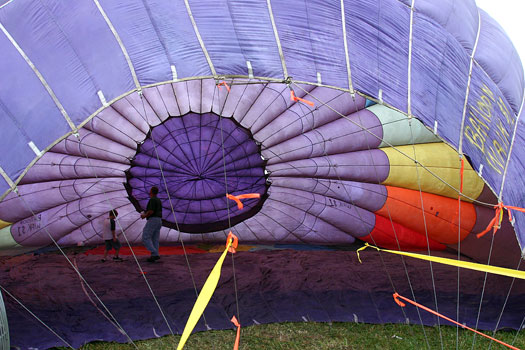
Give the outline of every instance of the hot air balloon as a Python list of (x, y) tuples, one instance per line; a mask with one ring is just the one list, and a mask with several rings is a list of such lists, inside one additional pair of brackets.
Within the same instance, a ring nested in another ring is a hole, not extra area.
[[(63, 345), (64, 340), (76, 347), (94, 339), (128, 341), (181, 332), (199, 291), (216, 258), (210, 246), (223, 244), (231, 231), (240, 241), (234, 270), (224, 269), (221, 282), (196, 330), (229, 328), (232, 314), (244, 314), (245, 324), (308, 320), (448, 324), (434, 316), (398, 307), (391, 294), (400, 291), (462, 323), (481, 329), (520, 328), (525, 311), (518, 301), (525, 287), (521, 280), (400, 257), (384, 252), (361, 251), (362, 265), (354, 250), (365, 242), (378, 248), (472, 261), (519, 271), (524, 234), (522, 160), (525, 141), (520, 119), (524, 96), (524, 76), (520, 58), (501, 27), (472, 1), (387, 0), (377, 1), (215, 1), (78, 1), (74, 2), (13, 0), (0, 5), (1, 84), (0, 89), (1, 152), (0, 157), (0, 248), (7, 253), (41, 252), (5, 259), (6, 273), (1, 279), (13, 344), (23, 347)], [(117, 230), (124, 245), (139, 252), (144, 224), (139, 215), (146, 209), (150, 187), (157, 186), (163, 206), (161, 244), (185, 253), (148, 267), (138, 253), (121, 265), (100, 265), (87, 249), (103, 244), (103, 222), (112, 208), (118, 210)], [(17, 300), (28, 305), (58, 337), (18, 308)], [(21, 279), (42, 283), (39, 288), (19, 283)], [(50, 306), (59, 295), (65, 308)], [(30, 335), (20, 334), (31, 323)]]

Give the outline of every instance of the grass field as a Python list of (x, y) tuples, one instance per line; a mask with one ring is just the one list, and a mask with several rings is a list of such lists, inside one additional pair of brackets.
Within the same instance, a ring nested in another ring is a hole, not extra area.
[[(441, 342), (439, 328), (435, 327), (424, 327), (413, 325), (400, 325), (396, 324), (378, 325), (355, 323), (333, 323), (333, 324), (310, 322), (306, 323), (287, 323), (251, 326), (242, 329), (240, 350), (256, 349), (303, 350), (347, 349), (365, 350), (382, 349), (508, 349), (479, 335), (474, 338), (474, 332), (459, 329), (459, 345), (457, 341), (456, 327), (441, 326)], [(186, 344), (185, 349), (203, 350), (208, 349), (215, 350), (232, 349), (235, 337), (235, 331), (231, 330), (213, 331), (196, 333), (191, 336)], [(152, 350), (175, 349), (180, 337), (167, 336), (161, 338), (135, 342), (139, 350)], [(496, 332), (496, 338), (514, 346), (518, 348), (525, 348), (525, 332), (507, 331)], [(84, 345), (81, 350), (120, 350), (135, 349), (133, 345), (101, 342), (96, 342)], [(492, 336), (492, 331), (486, 333)]]

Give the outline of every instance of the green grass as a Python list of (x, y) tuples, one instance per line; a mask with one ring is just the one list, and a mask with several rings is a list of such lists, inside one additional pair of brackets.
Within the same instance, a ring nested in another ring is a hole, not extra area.
[[(333, 323), (333, 324), (309, 322), (307, 323), (287, 323), (251, 326), (242, 329), (240, 350), (267, 349), (292, 350), (358, 349), (368, 350), (377, 349), (428, 349), (422, 326), (393, 324), (381, 325), (354, 323)], [(184, 349), (207, 350), (232, 350), (235, 337), (235, 331), (231, 330), (211, 331), (196, 333), (191, 335)], [(438, 327), (424, 327), (430, 349), (456, 349), (457, 340), (455, 327), (441, 326), (443, 344), (440, 340)], [(175, 349), (180, 336), (167, 336), (161, 338), (135, 342), (139, 350), (152, 350)], [(474, 332), (459, 329), (459, 349), (488, 349), (491, 341), (477, 334), (473, 347)], [(122, 350), (135, 349), (132, 345), (102, 342), (95, 342), (84, 345), (81, 350)], [(501, 331), (496, 334), (496, 338), (510, 344), (514, 341), (517, 331)], [(525, 333), (520, 332), (514, 344), (516, 348), (525, 348)], [(508, 348), (493, 342), (491, 349), (506, 349)], [(492, 331), (486, 333), (492, 336)]]

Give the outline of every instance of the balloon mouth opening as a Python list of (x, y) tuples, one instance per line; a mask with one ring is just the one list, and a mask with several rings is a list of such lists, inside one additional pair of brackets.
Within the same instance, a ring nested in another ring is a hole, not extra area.
[[(261, 147), (250, 132), (232, 118), (223, 117), (214, 113), (190, 113), (180, 116), (171, 116), (162, 123), (153, 127), (142, 142), (138, 144), (136, 153), (126, 174), (125, 186), (130, 201), (139, 212), (145, 211), (149, 197), (150, 187), (155, 186), (159, 188), (158, 197), (162, 200), (163, 209), (162, 222), (165, 227), (188, 233), (207, 233), (227, 229), (255, 215), (261, 208), (268, 195), (267, 191), (270, 185), (265, 160), (261, 155)], [(226, 193), (237, 195), (252, 193), (260, 194), (260, 198), (242, 199), (242, 210), (234, 201), (227, 198)]]

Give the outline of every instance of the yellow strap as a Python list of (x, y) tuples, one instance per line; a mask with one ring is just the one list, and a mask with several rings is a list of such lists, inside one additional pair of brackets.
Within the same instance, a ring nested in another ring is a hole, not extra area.
[(516, 270), (483, 264), (455, 260), (453, 259), (445, 258), (413, 253), (383, 249), (370, 245), (366, 243), (365, 246), (359, 249), (360, 250), (370, 247), (374, 248), (380, 251), (401, 255), (408, 256), (414, 258), (430, 261), (453, 266), (484, 272), (522, 279), (525, 279), (525, 271)]
[(214, 292), (220, 279), (221, 269), (228, 250), (232, 244), (233, 240), (230, 240), (226, 248), (212, 270), (203, 287), (192, 310), (176, 350), (182, 350), (188, 338), (202, 315)]

